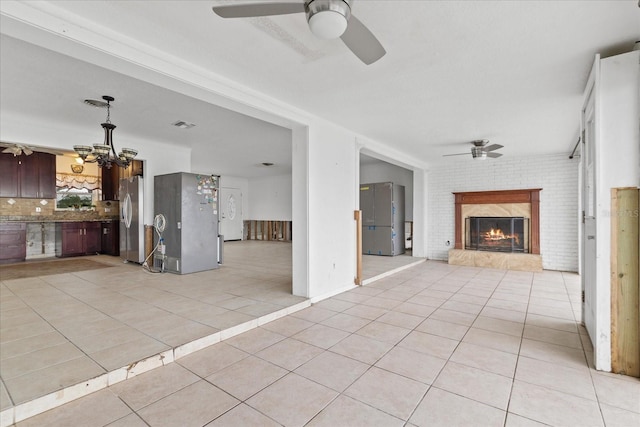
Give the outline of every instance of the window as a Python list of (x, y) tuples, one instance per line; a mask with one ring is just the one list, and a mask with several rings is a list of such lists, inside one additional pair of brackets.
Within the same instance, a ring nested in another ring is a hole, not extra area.
[(92, 208), (101, 197), (100, 191), (101, 183), (100, 177), (96, 176), (59, 173), (56, 176), (56, 210), (87, 210)]

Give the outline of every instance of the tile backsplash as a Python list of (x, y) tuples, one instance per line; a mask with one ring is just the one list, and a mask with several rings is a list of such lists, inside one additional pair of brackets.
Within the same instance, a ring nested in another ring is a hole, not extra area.
[(118, 218), (119, 212), (119, 203), (116, 201), (97, 201), (95, 210), (55, 210), (55, 199), (4, 198), (0, 198), (0, 216), (23, 217), (28, 216), (34, 219), (41, 217), (45, 220), (88, 220), (105, 218)]

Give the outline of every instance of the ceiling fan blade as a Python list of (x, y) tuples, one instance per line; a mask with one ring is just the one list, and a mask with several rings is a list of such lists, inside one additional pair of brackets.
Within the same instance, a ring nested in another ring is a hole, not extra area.
[(484, 148), (484, 151), (494, 151), (503, 148), (503, 145), (497, 144), (493, 144)]
[(212, 7), (213, 12), (223, 18), (233, 18), (252, 17), (278, 15), (297, 13), (305, 11), (304, 2), (296, 3), (285, 2), (271, 3), (264, 3), (248, 4), (234, 5), (234, 4)]
[(487, 155), (487, 157), (496, 158), (500, 157), (504, 154), (498, 153), (488, 152)]
[(33, 154), (33, 152), (30, 148), (26, 147), (22, 147), (22, 151), (25, 155), (29, 156), (29, 155)]
[(453, 154), (449, 154), (443, 155), (443, 157), (452, 156), (469, 155), (470, 153), (466, 152), (468, 153), (461, 153)]
[(385, 49), (369, 29), (361, 22), (355, 16), (351, 15), (346, 30), (341, 37), (342, 40), (349, 49), (363, 62), (367, 65), (369, 65), (383, 57), (386, 53)]

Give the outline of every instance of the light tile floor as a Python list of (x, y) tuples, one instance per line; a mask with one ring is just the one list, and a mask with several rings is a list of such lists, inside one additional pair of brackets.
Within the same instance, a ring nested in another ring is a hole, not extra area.
[(640, 383), (639, 379), (598, 372), (592, 368), (591, 348), (585, 330), (574, 320), (580, 309), (578, 275), (558, 272), (527, 273), (454, 266), (428, 261), (368, 285), (344, 293), (184, 357), (171, 364), (143, 374), (20, 423), (17, 427), (51, 425), (141, 426), (476, 426), (640, 426)]
[[(27, 407), (29, 414), (40, 412), (35, 406), (49, 408), (59, 404), (59, 395), (64, 395), (67, 402), (73, 398), (68, 388), (79, 384), (89, 390), (100, 388), (139, 371), (170, 361), (176, 348), (183, 354), (189, 351), (189, 344), (198, 339), (216, 342), (228, 328), (255, 327), (258, 320), (308, 300), (291, 295), (291, 246), (288, 242), (228, 242), (225, 246), (225, 262), (220, 269), (182, 276), (170, 274), (150, 274), (134, 264), (123, 264), (118, 257), (98, 256), (85, 258), (113, 265), (109, 268), (61, 274), (47, 274), (46, 268), (52, 263), (39, 264), (44, 270), (42, 275), (26, 279), (5, 280), (0, 269), (0, 345), (0, 425), (6, 425), (14, 406)], [(370, 278), (389, 269), (397, 269), (421, 260), (405, 257), (366, 257), (365, 277)], [(73, 396), (87, 394), (82, 390), (75, 390)], [(140, 361), (145, 359), (150, 363), (143, 365)]]

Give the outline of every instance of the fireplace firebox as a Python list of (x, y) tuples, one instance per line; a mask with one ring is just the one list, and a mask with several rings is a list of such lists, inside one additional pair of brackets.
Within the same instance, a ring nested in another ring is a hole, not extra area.
[(465, 220), (466, 224), (465, 249), (471, 250), (501, 252), (518, 253), (529, 253), (529, 219), (522, 217), (467, 217)]

